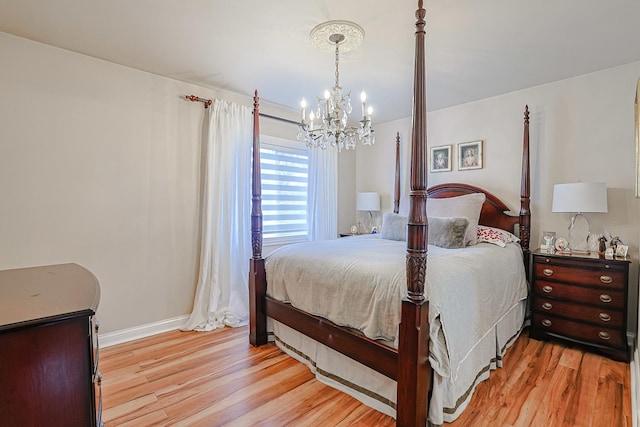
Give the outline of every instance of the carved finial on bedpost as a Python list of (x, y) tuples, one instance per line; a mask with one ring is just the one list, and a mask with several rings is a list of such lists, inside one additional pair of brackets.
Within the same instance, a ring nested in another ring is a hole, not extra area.
[(253, 163), (252, 188), (251, 231), (253, 258), (258, 259), (262, 257), (262, 243), (263, 221), (261, 206), (261, 181), (260, 158), (260, 140), (259, 117), (259, 102), (258, 91), (255, 90), (254, 98), (253, 123), (253, 155), (252, 159)]
[(394, 213), (399, 214), (400, 196), (401, 187), (400, 182), (400, 135), (397, 131), (396, 142), (396, 149), (395, 156), (396, 154), (395, 172), (395, 177), (394, 200)]
[(529, 141), (529, 114), (528, 105), (526, 105), (524, 115), (524, 128), (523, 143), (522, 164), (521, 187), (521, 196), (520, 221), (519, 230), (521, 242), (521, 246), (525, 255), (529, 252), (530, 236), (530, 218), (531, 214), (530, 209), (530, 164)]

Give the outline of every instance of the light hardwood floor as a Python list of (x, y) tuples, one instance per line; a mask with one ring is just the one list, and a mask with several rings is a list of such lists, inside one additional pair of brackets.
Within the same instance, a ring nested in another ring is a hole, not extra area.
[[(207, 333), (174, 331), (103, 349), (101, 353), (100, 368), (103, 374), (103, 418), (107, 426), (252, 426), (256, 425), (275, 426), (291, 425), (310, 426), (393, 426), (395, 420), (361, 404), (356, 400), (317, 381), (306, 367), (283, 353), (273, 343), (256, 349), (248, 344), (248, 332), (246, 328), (226, 328)], [(555, 343), (547, 343), (529, 339), (526, 331), (506, 354), (503, 368), (492, 372), (491, 378), (478, 386), (470, 405), (458, 420), (448, 426), (631, 426), (630, 385), (629, 365)]]

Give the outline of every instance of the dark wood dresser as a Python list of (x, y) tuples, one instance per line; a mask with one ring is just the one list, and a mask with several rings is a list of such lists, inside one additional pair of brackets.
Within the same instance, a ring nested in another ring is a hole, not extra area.
[(616, 360), (628, 362), (630, 358), (630, 351), (627, 341), (627, 317), (629, 260), (619, 258), (608, 260), (600, 257), (596, 254), (576, 255), (547, 254), (535, 251), (533, 255), (532, 290), (531, 308), (532, 312), (531, 337), (536, 339), (559, 338), (583, 345), (585, 349), (603, 354)]
[(97, 280), (91, 272), (74, 263), (0, 271), (0, 426), (48, 426), (85, 427), (101, 425), (101, 403), (96, 404), (96, 388), (99, 377), (98, 364), (97, 326), (94, 317), (100, 298), (100, 288)]

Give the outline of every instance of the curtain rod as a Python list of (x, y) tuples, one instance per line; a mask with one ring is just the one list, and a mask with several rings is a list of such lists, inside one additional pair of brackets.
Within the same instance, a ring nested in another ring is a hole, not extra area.
[[(193, 102), (200, 102), (204, 103), (204, 107), (205, 109), (212, 105), (212, 99), (201, 98), (195, 95), (188, 95), (184, 98)], [(259, 113), (259, 116), (280, 121), (291, 124), (298, 126), (300, 123), (292, 120), (263, 113)]]
[(209, 107), (212, 103), (212, 100), (210, 99), (201, 98), (197, 96), (193, 95), (188, 95), (184, 98), (193, 102), (200, 102), (204, 103), (204, 107), (205, 109)]
[(263, 113), (259, 113), (259, 116), (284, 122), (290, 124), (296, 125), (296, 126), (300, 125), (300, 123), (292, 120), (267, 114)]

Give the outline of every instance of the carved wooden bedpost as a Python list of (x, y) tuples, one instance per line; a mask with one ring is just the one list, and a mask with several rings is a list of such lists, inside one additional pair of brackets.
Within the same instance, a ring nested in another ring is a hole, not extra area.
[(396, 143), (395, 160), (396, 160), (395, 167), (395, 177), (394, 200), (394, 208), (393, 212), (397, 214), (399, 211), (401, 189), (400, 186), (400, 135), (397, 131)]
[(407, 286), (407, 294), (402, 303), (402, 309), (398, 352), (399, 364), (397, 387), (397, 426), (426, 426), (428, 404), (427, 399), (430, 382), (430, 373), (428, 357), (429, 338), (428, 315), (428, 303), (425, 299), (424, 291), (427, 263), (428, 228), (426, 208), (427, 198), (427, 154), (425, 40), (425, 20), (426, 12), (423, 7), (423, 1), (419, 0), (416, 16), (416, 31), (413, 116), (410, 208), (407, 231), (407, 259), (406, 264)]
[(524, 115), (524, 126), (521, 183), (521, 199), (519, 235), (523, 252), (525, 265), (528, 274), (529, 262), (530, 230), (530, 219), (531, 215), (530, 208), (530, 181), (529, 126), (529, 114), (528, 105), (526, 105)]
[(266, 316), (265, 307), (266, 279), (264, 261), (262, 254), (262, 242), (263, 222), (261, 206), (261, 184), (260, 151), (259, 106), (258, 90), (256, 90), (254, 96), (253, 127), (253, 147), (252, 160), (253, 164), (252, 187), (251, 232), (252, 248), (253, 254), (250, 261), (249, 284), (250, 314), (250, 343), (256, 347), (267, 343)]

